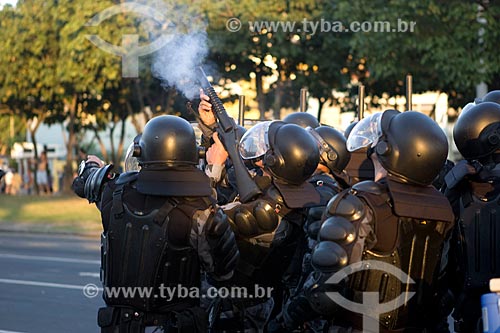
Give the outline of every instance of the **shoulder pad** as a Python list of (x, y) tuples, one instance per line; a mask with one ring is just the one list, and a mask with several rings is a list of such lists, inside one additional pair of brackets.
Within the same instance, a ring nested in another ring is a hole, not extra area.
[(131, 171), (120, 174), (120, 175), (116, 181), (116, 184), (119, 185), (129, 183), (134, 181), (137, 180), (138, 175), (138, 171)]
[(338, 244), (343, 245), (348, 245), (354, 242), (357, 234), (356, 229), (352, 222), (340, 216), (332, 216), (324, 221), (319, 232), (319, 238), (321, 242), (321, 240), (332, 241)]
[(261, 199), (259, 199), (252, 202), (238, 206), (234, 215), (234, 223), (239, 233), (244, 236), (248, 237), (252, 237), (274, 231), (278, 226), (279, 222), (279, 218), (273, 207), (266, 201)]
[(312, 255), (311, 262), (313, 267), (318, 270), (325, 273), (332, 273), (337, 271), (348, 264), (348, 257), (346, 251), (338, 244), (334, 242), (330, 241), (321, 241), (315, 248)]
[(103, 186), (106, 182), (110, 180), (108, 177), (114, 165), (110, 164), (99, 168), (95, 168), (91, 173), (85, 182), (84, 188), (84, 192), (85, 198), (87, 198), (90, 203), (96, 202), (100, 200), (101, 193)]
[(362, 219), (364, 216), (366, 211), (365, 204), (359, 198), (347, 191), (343, 191), (332, 198), (328, 203), (326, 209), (326, 213), (329, 215), (334, 215), (343, 217), (350, 221), (356, 221)]
[(358, 191), (367, 192), (375, 194), (380, 194), (383, 192), (382, 185), (376, 182), (369, 180), (365, 181), (363, 181), (356, 184), (352, 186), (352, 190)]
[(452, 208), (448, 199), (440, 192), (432, 186), (421, 186), (410, 184), (404, 184), (389, 179), (388, 186), (391, 196), (395, 215), (402, 217), (408, 217), (412, 218), (442, 221), (450, 223), (454, 221), (454, 216)]

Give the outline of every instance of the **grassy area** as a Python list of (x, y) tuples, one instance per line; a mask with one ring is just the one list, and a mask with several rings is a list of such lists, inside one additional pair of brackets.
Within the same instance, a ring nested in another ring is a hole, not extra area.
[(25, 231), (46, 232), (87, 233), (99, 233), (102, 229), (99, 212), (95, 205), (90, 205), (86, 200), (73, 196), (62, 197), (36, 196), (14, 196), (0, 195), (0, 229)]

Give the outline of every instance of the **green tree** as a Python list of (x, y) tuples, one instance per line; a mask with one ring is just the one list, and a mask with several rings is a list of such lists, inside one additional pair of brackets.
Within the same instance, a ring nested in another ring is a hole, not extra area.
[[(498, 52), (493, 51), (493, 45), (498, 45), (498, 9), (494, 6), (489, 6), (487, 1), (467, 2), (456, 0), (446, 1), (432, 0), (416, 1), (390, 0), (376, 0), (362, 3), (356, 2), (340, 1), (338, 14), (344, 22), (371, 22), (382, 21), (391, 23), (391, 29), (398, 29), (398, 22), (406, 22), (406, 32), (361, 32), (353, 33), (350, 42), (354, 59), (362, 59), (366, 61), (367, 70), (353, 74), (360, 75), (360, 80), (367, 85), (367, 92), (379, 96), (384, 92), (402, 95), (404, 90), (404, 78), (407, 73), (414, 75), (414, 90), (418, 92), (428, 90), (435, 90), (448, 93), (452, 106), (463, 105), (463, 98), (471, 100), (475, 93), (475, 86), (482, 81), (489, 83), (498, 71)], [(414, 31), (410, 32), (410, 23), (414, 22)], [(357, 67), (355, 62), (350, 70)]]

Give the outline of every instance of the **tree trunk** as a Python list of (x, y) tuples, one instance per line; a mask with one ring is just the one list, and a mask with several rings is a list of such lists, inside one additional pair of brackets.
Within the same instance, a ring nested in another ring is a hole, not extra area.
[(30, 127), (32, 126), (28, 126), (28, 129), (30, 135), (30, 139), (33, 144), (34, 148), (34, 162), (35, 160), (34, 167), (34, 172), (33, 176), (35, 193), (38, 195), (40, 191), (38, 184), (38, 180), (37, 176), (38, 170), (38, 157), (39, 157), (38, 153), (36, 135), (36, 131), (38, 127), (38, 123), (33, 130)]
[(127, 101), (126, 105), (128, 113), (130, 117), (132, 125), (134, 126), (137, 135), (141, 133), (142, 133), (142, 128), (139, 123), (136, 117), (139, 116), (143, 116), (143, 113), (146, 111), (144, 110), (146, 109), (142, 108), (140, 113), (136, 114), (134, 114), (131, 104)]
[(95, 137), (97, 140), (100, 148), (102, 160), (106, 161), (108, 160), (108, 154), (104, 143), (102, 139), (98, 133), (97, 129), (94, 128), (93, 130), (94, 130)]
[(111, 151), (110, 158), (112, 162), (116, 161), (115, 147), (114, 142), (114, 131), (116, 127), (116, 122), (113, 122), (113, 125), (109, 127), (110, 146)]
[(260, 120), (265, 120), (265, 110), (266, 112), (265, 105), (265, 97), (263, 92), (262, 75), (260, 69), (256, 69), (256, 76), (255, 80), (257, 96), (258, 107), (260, 115)]
[(326, 100), (322, 102), (320, 97), (318, 100), (319, 105), (318, 103), (318, 109), (317, 118), (319, 123), (321, 124), (322, 108), (323, 110), (324, 105), (326, 102)]
[(281, 119), (281, 112), (284, 89), (285, 82), (281, 80), (284, 78), (283, 72), (280, 79), (276, 82), (275, 97), (274, 95), (273, 111), (273, 118), (276, 119)]
[(124, 143), (126, 128), (126, 118), (121, 120), (123, 121), (122, 122), (120, 132), (120, 137), (118, 145), (117, 154), (117, 160), (113, 161), (115, 162), (114, 164), (115, 166), (119, 166), (121, 163), (121, 159), (123, 154), (124, 148)]
[(34, 125), (36, 126), (31, 126), (33, 119), (27, 120), (26, 122), (26, 126), (28, 130), (31, 142), (33, 143), (34, 149), (34, 162), (35, 160), (34, 167), (34, 176), (33, 180), (34, 180), (35, 193), (39, 195), (39, 189), (37, 176), (38, 166), (38, 158), (39, 156), (37, 146), (36, 133), (40, 125), (43, 121), (45, 117), (36, 117), (38, 122)]
[(73, 168), (75, 140), (76, 136), (75, 131), (75, 124), (78, 102), (78, 95), (74, 94), (71, 101), (65, 101), (65, 108), (67, 108), (69, 113), (68, 134), (66, 146), (67, 153), (66, 158), (66, 163), (64, 169), (63, 181), (62, 192), (66, 194), (72, 193), (71, 187), (73, 180), (74, 176), (74, 172)]

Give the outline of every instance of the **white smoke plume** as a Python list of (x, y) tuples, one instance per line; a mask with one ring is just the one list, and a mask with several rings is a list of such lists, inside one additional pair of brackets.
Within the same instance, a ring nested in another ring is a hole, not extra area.
[(199, 95), (199, 85), (196, 73), (197, 68), (203, 64), (204, 60), (208, 53), (207, 40), (206, 32), (200, 31), (186, 34), (175, 35), (173, 39), (164, 47), (155, 54), (152, 66), (153, 75), (161, 80), (163, 85), (174, 87), (184, 94), (189, 100)]
[[(167, 44), (153, 55), (152, 70), (153, 75), (162, 81), (163, 86), (174, 87), (189, 99), (193, 99), (199, 95), (199, 86), (197, 72), (197, 68), (203, 64), (208, 54), (208, 39), (206, 29), (206, 23), (200, 18), (201, 16), (193, 12), (193, 7), (189, 8), (185, 5), (181, 5), (174, 3), (167, 3), (162, 1), (152, 4), (157, 8), (162, 8), (168, 19), (166, 32), (170, 39)], [(148, 1), (150, 6), (152, 1)]]

